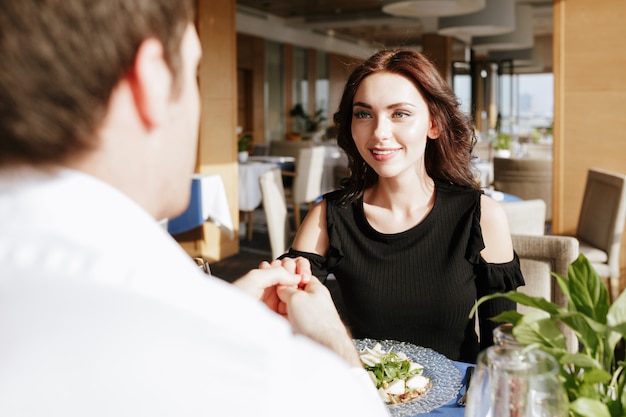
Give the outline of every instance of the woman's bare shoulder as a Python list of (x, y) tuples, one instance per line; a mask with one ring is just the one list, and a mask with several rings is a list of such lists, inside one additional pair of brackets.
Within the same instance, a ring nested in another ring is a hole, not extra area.
[(313, 206), (304, 219), (296, 233), (292, 246), (296, 250), (305, 252), (316, 253), (323, 256), (327, 253), (329, 242), (328, 237), (326, 215), (327, 202), (325, 199)]
[(485, 249), (481, 253), (482, 257), (488, 262), (493, 263), (503, 263), (508, 262), (513, 259), (513, 251), (510, 233), (506, 213), (500, 203), (487, 196), (481, 195), (481, 218), (480, 222)]

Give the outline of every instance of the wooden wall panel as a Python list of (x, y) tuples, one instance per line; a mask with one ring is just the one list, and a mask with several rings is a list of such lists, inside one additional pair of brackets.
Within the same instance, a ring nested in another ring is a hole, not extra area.
[(452, 51), (453, 41), (451, 37), (434, 34), (424, 34), (422, 42), (422, 53), (432, 61), (435, 65), (444, 79), (451, 85), (452, 83)]
[[(201, 116), (197, 165), (196, 171), (205, 174), (219, 174), (223, 177), (234, 225), (238, 229), (238, 220), (236, 142), (236, 51), (235, 0), (223, 0), (219, 2), (204, 0), (197, 0), (198, 12), (197, 25), (203, 53), (199, 71), (199, 79), (201, 102)], [(223, 234), (212, 223), (208, 222), (201, 227), (176, 238), (182, 246), (191, 256), (201, 256), (211, 261), (219, 260), (237, 253), (239, 249), (239, 242), (237, 238), (231, 239)]]
[(251, 112), (253, 144), (261, 144), (265, 143), (265, 103), (264, 99), (265, 71), (265, 40), (257, 37), (243, 34), (237, 34), (237, 68), (251, 72), (251, 83), (249, 91), (238, 91), (240, 97), (247, 95), (251, 96), (243, 98), (251, 101), (250, 110)]
[(330, 53), (328, 58), (329, 66), (329, 111), (330, 115), (329, 120), (329, 125), (332, 125), (332, 116), (338, 109), (341, 98), (347, 79), (357, 64), (363, 61), (361, 59)]
[[(593, 166), (626, 173), (626, 54), (626, 49), (622, 44), (626, 34), (626, 27), (623, 23), (626, 12), (626, 3), (622, 0), (605, 0), (591, 4), (586, 0), (554, 0), (554, 64), (555, 88), (555, 173), (553, 227), (554, 233), (571, 234), (575, 230), (583, 194), (587, 170)], [(621, 258), (622, 270), (626, 264), (626, 238), (625, 234)]]

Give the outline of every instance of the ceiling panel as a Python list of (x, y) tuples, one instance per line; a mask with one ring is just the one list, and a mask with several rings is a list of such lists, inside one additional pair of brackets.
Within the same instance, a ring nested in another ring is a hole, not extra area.
[[(413, 46), (420, 47), (423, 33), (436, 33), (438, 21), (436, 17), (407, 18), (391, 16), (382, 12), (382, 0), (269, 0), (265, 1), (253, 0), (237, 0), (237, 5), (266, 14), (276, 16), (286, 20), (286, 24), (295, 27), (305, 28), (321, 33), (332, 33), (336, 36), (360, 41), (378, 47)], [(525, 3), (533, 5), (533, 27), (536, 35), (552, 34), (552, 0), (519, 0), (518, 3)]]

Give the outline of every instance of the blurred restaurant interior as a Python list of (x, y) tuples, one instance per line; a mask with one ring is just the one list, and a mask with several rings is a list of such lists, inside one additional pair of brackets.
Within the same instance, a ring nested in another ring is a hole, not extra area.
[[(621, 43), (626, 35), (626, 2), (618, 0), (458, 0), (198, 0), (197, 26), (204, 51), (199, 73), (202, 109), (196, 173), (222, 176), (236, 237), (242, 225), (238, 208), (238, 141), (243, 136), (247, 136), (246, 148), (251, 155), (267, 155), (272, 143), (288, 141), (332, 142), (332, 117), (352, 66), (382, 47), (408, 47), (421, 51), (432, 59), (458, 95), (462, 107), (472, 115), (480, 142), (488, 144), (488, 155), (479, 159), (492, 159), (500, 138), (506, 138), (506, 147), (513, 157), (529, 157), (528, 144), (541, 144), (550, 151), (543, 158), (551, 159), (551, 194), (546, 219), (550, 219), (550, 234), (575, 235), (588, 171), (595, 167), (626, 174), (626, 50)], [(219, 261), (239, 252), (239, 242), (208, 221), (197, 228), (175, 236), (188, 253), (212, 261)], [(621, 245), (621, 278), (626, 276), (626, 244)], [(295, 111), (298, 106), (309, 120), (304, 122)]]

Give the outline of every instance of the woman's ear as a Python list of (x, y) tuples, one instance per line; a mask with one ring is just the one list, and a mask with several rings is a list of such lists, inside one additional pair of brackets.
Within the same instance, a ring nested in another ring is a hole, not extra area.
[(440, 131), (438, 127), (435, 124), (431, 118), (430, 123), (430, 127), (428, 131), (427, 136), (430, 139), (438, 139), (440, 135)]
[(152, 37), (143, 41), (139, 48), (129, 76), (130, 84), (136, 107), (138, 113), (148, 128), (152, 128), (161, 124), (166, 117), (170, 100), (173, 79), (171, 71), (165, 60), (163, 53), (163, 44)]

